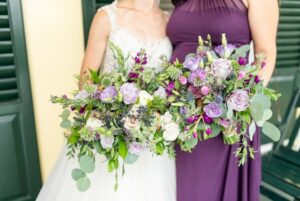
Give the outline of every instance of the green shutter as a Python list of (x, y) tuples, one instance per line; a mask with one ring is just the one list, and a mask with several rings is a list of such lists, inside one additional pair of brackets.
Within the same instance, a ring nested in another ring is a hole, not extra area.
[(27, 57), (21, 5), (21, 0), (0, 0), (0, 161), (0, 201), (34, 201), (41, 187), (41, 181), (36, 137), (30, 83)]
[(84, 30), (85, 44), (86, 44), (88, 37), (90, 26), (94, 16), (98, 8), (99, 8), (105, 5), (113, 2), (113, 0), (82, 0), (83, 19), (84, 25)]
[(15, 65), (14, 61), (13, 44), (11, 36), (11, 29), (9, 21), (8, 10), (7, 2), (5, 0), (1, 0), (0, 3), (0, 102), (17, 100), (19, 95), (18, 94), (18, 89), (17, 82)]

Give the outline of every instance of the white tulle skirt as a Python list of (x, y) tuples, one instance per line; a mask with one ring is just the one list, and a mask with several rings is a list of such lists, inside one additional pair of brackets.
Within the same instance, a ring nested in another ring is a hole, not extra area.
[(160, 157), (154, 156), (149, 152), (145, 152), (141, 154), (138, 160), (135, 164), (125, 166), (126, 173), (123, 177), (119, 175), (119, 187), (117, 192), (114, 192), (115, 177), (114, 173), (108, 173), (106, 163), (104, 163), (105, 158), (97, 155), (96, 162), (97, 163), (95, 172), (89, 175), (91, 182), (91, 186), (89, 190), (85, 192), (79, 192), (76, 187), (76, 183), (72, 180), (71, 173), (72, 169), (79, 167), (76, 159), (68, 159), (66, 156), (67, 147), (64, 147), (59, 157), (53, 170), (38, 196), (37, 201), (176, 201), (176, 188), (175, 161), (170, 159), (166, 155)]

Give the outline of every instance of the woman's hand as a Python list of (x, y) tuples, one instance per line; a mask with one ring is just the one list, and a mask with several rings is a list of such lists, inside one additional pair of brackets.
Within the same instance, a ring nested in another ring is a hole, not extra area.
[[(95, 71), (98, 71), (102, 62), (102, 61), (105, 51), (107, 44), (108, 37), (110, 32), (110, 21), (108, 16), (105, 11), (98, 11), (95, 16), (91, 25), (87, 46), (81, 69), (80, 76), (79, 88), (82, 89), (84, 82), (86, 76), (89, 75), (89, 69), (91, 69)], [(88, 80), (87, 81), (88, 83), (92, 83), (92, 81)]]
[(279, 17), (279, 6), (277, 0), (248, 0), (248, 10), (249, 10), (248, 14), (251, 31), (254, 44), (255, 54), (260, 53), (264, 53), (267, 58), (266, 62), (266, 66), (261, 73), (261, 77), (264, 81), (264, 85), (268, 84), (272, 76), (275, 67), (277, 50), (276, 45), (276, 39)]

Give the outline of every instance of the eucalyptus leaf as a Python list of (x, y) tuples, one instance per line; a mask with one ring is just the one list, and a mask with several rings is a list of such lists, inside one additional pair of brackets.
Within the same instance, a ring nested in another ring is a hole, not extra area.
[(238, 59), (240, 57), (244, 57), (244, 59), (247, 55), (247, 54), (250, 50), (250, 45), (244, 45), (242, 46), (235, 50), (237, 51), (230, 57), (233, 59)]
[(73, 169), (71, 173), (72, 177), (75, 181), (77, 181), (81, 178), (85, 177), (86, 176), (85, 171), (84, 173), (81, 169), (75, 168), (77, 169)]
[(79, 160), (79, 164), (81, 169), (85, 172), (88, 173), (92, 173), (95, 169), (95, 163), (94, 159), (87, 155), (83, 155), (85, 156), (81, 156)]
[(228, 119), (232, 119), (233, 115), (233, 110), (228, 104), (227, 117)]
[(61, 115), (62, 119), (64, 119), (65, 120), (66, 118), (67, 120), (70, 115), (70, 110), (69, 109), (65, 109), (65, 111), (64, 109)]
[(259, 93), (259, 94), (254, 95), (251, 100), (251, 102), (260, 102), (263, 106), (263, 107), (265, 110), (270, 108), (271, 106), (271, 102), (269, 98), (263, 94)]
[(128, 152), (128, 153), (124, 161), (124, 162), (128, 164), (132, 164), (136, 162), (137, 161), (139, 156), (135, 154)]
[(262, 132), (271, 139), (276, 142), (279, 141), (281, 134), (280, 130), (274, 125), (273, 124), (269, 122), (265, 122), (265, 123), (262, 128)]
[(264, 111), (263, 119), (266, 121), (270, 119), (272, 117), (273, 113), (271, 109), (268, 109)]
[(68, 129), (72, 127), (72, 124), (70, 120), (66, 119), (65, 119), (60, 123), (60, 127), (65, 128), (63, 129)]
[(259, 127), (263, 127), (263, 126), (266, 121), (263, 119), (261, 120), (256, 122), (257, 126)]
[(254, 121), (253, 120), (248, 129), (249, 131), (249, 137), (251, 141), (253, 141), (253, 137), (255, 133), (256, 129), (256, 125)]
[(89, 178), (85, 177), (82, 178), (81, 177), (78, 181), (77, 179), (77, 188), (80, 192), (84, 192), (88, 190), (91, 185), (91, 182)]
[(264, 112), (263, 113), (264, 109), (263, 104), (257, 101), (253, 101), (252, 103), (251, 101), (250, 108), (251, 115), (254, 121), (257, 122), (261, 120), (262, 120)]

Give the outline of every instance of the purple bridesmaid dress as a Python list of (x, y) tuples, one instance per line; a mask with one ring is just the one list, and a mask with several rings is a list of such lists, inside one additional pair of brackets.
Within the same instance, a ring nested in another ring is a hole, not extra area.
[[(255, 152), (255, 160), (248, 160), (244, 166), (238, 168), (238, 160), (233, 154), (237, 146), (224, 145), (222, 137), (220, 135), (216, 138), (199, 143), (192, 153), (186, 153), (178, 150), (177, 155), (176, 169), (177, 173), (177, 201), (259, 201), (259, 189), (261, 182), (261, 165), (260, 142), (260, 133), (256, 133), (251, 145), (259, 152)], [(219, 45), (221, 34), (226, 33), (229, 42), (238, 46), (250, 43), (251, 39), (251, 32), (249, 26), (247, 10), (241, 0), (189, 0), (184, 3), (176, 6), (168, 24), (167, 33), (171, 40), (174, 46), (173, 61), (176, 57), (182, 62), (188, 53), (195, 52), (198, 43), (197, 42), (198, 34), (205, 38), (209, 33), (212, 37), (213, 45)]]

